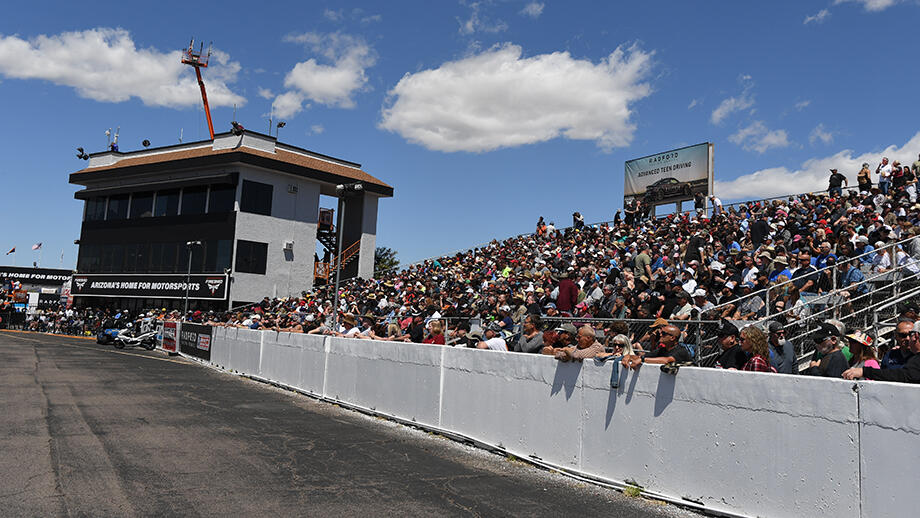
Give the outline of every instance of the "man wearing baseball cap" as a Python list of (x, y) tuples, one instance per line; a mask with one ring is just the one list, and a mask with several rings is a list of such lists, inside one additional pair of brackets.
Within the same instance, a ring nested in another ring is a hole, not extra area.
[(722, 352), (718, 358), (716, 364), (717, 368), (732, 370), (741, 370), (749, 358), (747, 354), (742, 349), (738, 339), (739, 335), (739, 328), (727, 320), (723, 320), (717, 332), (717, 341), (722, 348)]

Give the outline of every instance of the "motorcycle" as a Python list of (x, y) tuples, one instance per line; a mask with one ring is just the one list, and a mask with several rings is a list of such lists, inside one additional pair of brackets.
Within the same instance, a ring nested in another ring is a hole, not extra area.
[(114, 347), (118, 349), (122, 349), (129, 345), (142, 347), (148, 350), (155, 350), (157, 343), (155, 329), (145, 330), (141, 329), (135, 330), (134, 324), (128, 323), (125, 329), (120, 330), (113, 340)]

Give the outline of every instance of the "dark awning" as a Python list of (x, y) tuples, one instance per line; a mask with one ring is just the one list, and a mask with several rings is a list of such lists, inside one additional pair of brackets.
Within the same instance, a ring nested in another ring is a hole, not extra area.
[(78, 191), (74, 194), (74, 198), (83, 200), (95, 197), (137, 192), (161, 190), (204, 185), (238, 185), (239, 172), (224, 174), (192, 177), (179, 179), (139, 182), (111, 187), (89, 188)]

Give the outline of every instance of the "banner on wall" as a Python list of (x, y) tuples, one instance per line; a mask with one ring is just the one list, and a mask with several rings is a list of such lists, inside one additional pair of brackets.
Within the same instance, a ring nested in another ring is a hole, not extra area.
[(210, 361), (210, 345), (212, 334), (212, 327), (204, 325), (183, 322), (179, 328), (179, 348), (182, 353), (202, 359), (206, 361)]
[(167, 298), (180, 299), (185, 298), (187, 289), (189, 300), (226, 300), (227, 294), (228, 276), (223, 274), (204, 275), (194, 274), (189, 276), (180, 274), (74, 274), (70, 293), (74, 296), (148, 298)]
[(161, 348), (167, 352), (176, 353), (177, 351), (177, 335), (178, 327), (176, 321), (164, 321), (163, 323)]

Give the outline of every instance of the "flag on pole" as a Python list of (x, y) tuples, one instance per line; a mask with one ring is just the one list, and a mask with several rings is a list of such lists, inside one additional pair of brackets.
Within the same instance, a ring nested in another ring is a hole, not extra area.
[(8, 255), (15, 253), (16, 249), (17, 248), (13, 247), (5, 254)]
[(31, 246), (33, 251), (41, 249), (42, 245), (42, 242), (39, 242)]

